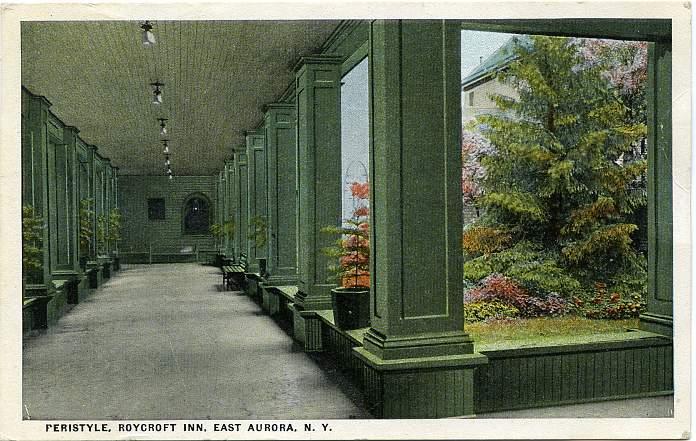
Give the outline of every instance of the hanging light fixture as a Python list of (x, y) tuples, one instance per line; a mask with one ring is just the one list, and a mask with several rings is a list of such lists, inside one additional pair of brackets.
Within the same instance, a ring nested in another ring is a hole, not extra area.
[(162, 141), (164, 148), (163, 153), (168, 155), (169, 154), (168, 141), (170, 140), (166, 139), (163, 139)]
[(168, 132), (167, 131), (166, 125), (165, 121), (169, 120), (166, 118), (158, 118), (158, 120), (160, 123), (160, 136), (166, 136)]
[(140, 27), (143, 31), (142, 32), (142, 40), (143, 46), (148, 47), (156, 43), (155, 37), (152, 31), (153, 26), (150, 22), (146, 20)]
[(169, 155), (166, 155), (165, 158), (165, 164), (169, 169), (170, 165), (170, 159)]
[(153, 99), (152, 103), (158, 105), (162, 103), (162, 92), (161, 87), (164, 86), (164, 83), (159, 83), (161, 82), (157, 81), (149, 84), (154, 87), (153, 92)]

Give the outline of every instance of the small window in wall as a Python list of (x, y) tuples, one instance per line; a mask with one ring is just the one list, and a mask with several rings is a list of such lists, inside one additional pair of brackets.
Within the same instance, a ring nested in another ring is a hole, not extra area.
[(148, 220), (165, 220), (165, 200), (162, 198), (148, 198)]
[(209, 204), (208, 200), (201, 196), (195, 196), (188, 199), (185, 203), (184, 207), (183, 226), (184, 234), (209, 234), (210, 223), (209, 208)]
[(468, 103), (469, 107), (473, 107), (474, 105), (474, 92), (472, 91), (468, 93)]

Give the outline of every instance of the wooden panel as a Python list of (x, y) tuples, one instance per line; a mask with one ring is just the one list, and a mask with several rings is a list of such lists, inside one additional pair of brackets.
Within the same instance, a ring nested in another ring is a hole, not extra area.
[(544, 349), (482, 352), (489, 357), (489, 364), (478, 367), (475, 373), (475, 400), (477, 413), (610, 399), (672, 393), (672, 346), (669, 340), (655, 338), (642, 340), (590, 345), (575, 345), (544, 353)]

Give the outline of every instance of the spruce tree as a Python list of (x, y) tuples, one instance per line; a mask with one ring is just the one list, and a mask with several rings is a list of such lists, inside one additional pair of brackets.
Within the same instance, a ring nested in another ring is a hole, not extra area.
[(487, 171), (482, 183), (483, 194), (477, 202), (486, 209), (480, 225), (492, 227), (511, 238), (510, 247), (523, 242), (535, 245), (586, 286), (596, 283), (620, 284), (619, 278), (644, 278), (644, 263), (632, 244), (631, 235), (638, 227), (631, 221), (633, 212), (646, 203), (645, 193), (633, 191), (633, 183), (645, 173), (647, 162), (640, 159), (628, 161), (636, 142), (645, 136), (646, 128), (611, 86), (602, 71), (602, 66), (584, 63), (574, 40), (563, 38), (533, 36), (515, 48), (517, 58), (497, 77), (513, 86), (519, 94), (518, 98), (499, 96), (492, 97), (501, 113), (477, 117), (476, 124), (495, 149), (480, 160)]

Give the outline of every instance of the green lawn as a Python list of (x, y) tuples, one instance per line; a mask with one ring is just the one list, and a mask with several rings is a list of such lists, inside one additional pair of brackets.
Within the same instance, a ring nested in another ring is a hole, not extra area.
[(521, 340), (538, 341), (548, 341), (566, 338), (573, 341), (576, 337), (587, 337), (600, 334), (614, 334), (624, 332), (628, 329), (634, 329), (638, 328), (639, 319), (613, 320), (593, 320), (575, 316), (565, 316), (563, 317), (546, 317), (529, 319), (499, 320), (487, 322), (465, 323), (465, 331), (471, 335), (475, 342), (484, 345)]

